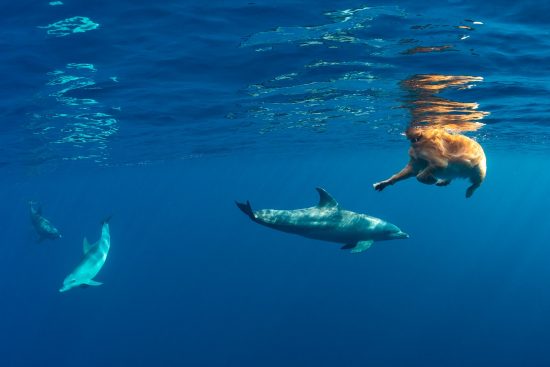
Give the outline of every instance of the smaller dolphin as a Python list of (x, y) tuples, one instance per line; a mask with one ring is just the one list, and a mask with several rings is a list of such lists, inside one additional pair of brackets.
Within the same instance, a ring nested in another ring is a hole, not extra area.
[(266, 209), (253, 212), (249, 202), (243, 203), (236, 202), (237, 206), (256, 223), (281, 231), (300, 235), (308, 238), (344, 244), (343, 249), (350, 249), (353, 254), (367, 250), (376, 241), (408, 238), (409, 236), (396, 226), (381, 219), (341, 209), (338, 203), (328, 192), (321, 188), (316, 188), (320, 197), (318, 205), (313, 207), (293, 210), (282, 210)]
[(39, 236), (38, 241), (39, 243), (45, 239), (49, 239), (54, 240), (62, 237), (57, 228), (52, 225), (50, 221), (42, 216), (42, 207), (33, 201), (29, 202), (31, 219), (32, 224)]
[(110, 246), (110, 233), (109, 229), (108, 218), (102, 222), (101, 238), (96, 243), (90, 244), (85, 237), (83, 243), (83, 248), (84, 256), (73, 272), (68, 275), (63, 282), (63, 287), (58, 291), (65, 292), (75, 287), (98, 286), (104, 283), (95, 281), (92, 279), (96, 276), (103, 266), (106, 260)]

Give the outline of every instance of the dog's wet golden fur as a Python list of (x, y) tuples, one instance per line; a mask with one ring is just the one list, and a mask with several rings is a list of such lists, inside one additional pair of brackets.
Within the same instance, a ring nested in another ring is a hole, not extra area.
[(427, 184), (434, 184), (438, 186), (446, 186), (455, 178), (466, 178), (472, 181), (466, 192), (466, 197), (470, 197), (483, 181), (486, 175), (486, 159), (483, 149), (476, 141), (463, 135), (449, 132), (442, 128), (422, 126), (408, 128), (406, 135), (411, 142), (411, 146), (409, 151), (410, 161), (403, 169), (386, 180), (377, 183), (373, 185), (376, 190), (381, 191), (387, 186), (414, 176), (421, 182)]

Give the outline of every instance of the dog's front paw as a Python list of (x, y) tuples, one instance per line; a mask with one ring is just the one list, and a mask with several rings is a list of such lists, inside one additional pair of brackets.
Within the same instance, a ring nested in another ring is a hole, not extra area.
[(380, 182), (373, 184), (373, 188), (377, 191), (382, 191), (388, 184), (386, 182), (382, 181), (383, 182)]

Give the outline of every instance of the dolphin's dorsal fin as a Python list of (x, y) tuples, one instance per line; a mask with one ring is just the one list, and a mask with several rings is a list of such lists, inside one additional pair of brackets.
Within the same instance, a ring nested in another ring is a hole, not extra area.
[(88, 251), (89, 251), (92, 246), (93, 248), (93, 244), (90, 244), (87, 239), (88, 238), (84, 238), (83, 241), (83, 251), (85, 255)]
[(318, 192), (320, 197), (318, 206), (321, 207), (337, 207), (338, 205), (337, 201), (325, 190), (322, 188), (317, 187), (316, 189)]

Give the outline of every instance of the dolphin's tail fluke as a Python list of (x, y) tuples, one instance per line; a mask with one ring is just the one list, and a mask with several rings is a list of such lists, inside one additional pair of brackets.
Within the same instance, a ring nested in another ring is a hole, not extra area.
[(248, 200), (246, 203), (243, 203), (235, 202), (239, 209), (248, 216), (254, 221), (256, 221), (256, 218), (254, 214), (250, 204)]
[(106, 223), (110, 223), (109, 222), (111, 219), (112, 215), (110, 215), (108, 216), (101, 221), (101, 225), (102, 225)]

